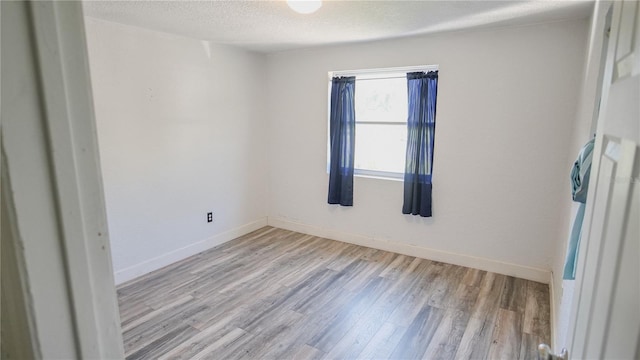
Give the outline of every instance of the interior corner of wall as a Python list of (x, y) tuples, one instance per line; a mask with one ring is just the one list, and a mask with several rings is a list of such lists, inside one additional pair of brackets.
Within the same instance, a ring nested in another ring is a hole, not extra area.
[(205, 53), (206, 53), (208, 59), (211, 59), (211, 54), (212, 56), (211, 49), (211, 42), (207, 40), (201, 40), (201, 44)]

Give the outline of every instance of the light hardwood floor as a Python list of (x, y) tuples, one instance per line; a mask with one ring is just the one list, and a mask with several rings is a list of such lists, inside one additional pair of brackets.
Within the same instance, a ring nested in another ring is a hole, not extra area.
[(128, 359), (202, 358), (213, 359), (421, 359), (536, 359), (535, 350), (538, 343), (549, 342), (549, 294), (547, 285), (502, 275), (348, 244), (270, 227), (266, 227), (254, 232), (119, 286), (118, 292), (125, 350)]

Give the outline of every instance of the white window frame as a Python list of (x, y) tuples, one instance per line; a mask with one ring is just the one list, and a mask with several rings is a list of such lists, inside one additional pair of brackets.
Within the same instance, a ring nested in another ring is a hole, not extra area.
[[(387, 68), (379, 68), (341, 71), (332, 71), (328, 72), (328, 99), (327, 104), (328, 108), (327, 117), (327, 173), (329, 173), (330, 165), (330, 121), (331, 81), (333, 77), (340, 77), (355, 76), (357, 80), (369, 80), (381, 78), (405, 77), (408, 72), (419, 72), (438, 71), (439, 65), (435, 65), (427, 65)], [(381, 179), (387, 180), (404, 181), (404, 173), (362, 169), (354, 168), (354, 176)], [(359, 121), (356, 118), (356, 124), (396, 125), (398, 126), (402, 125), (406, 126), (406, 120), (404, 123), (394, 122), (381, 122)]]

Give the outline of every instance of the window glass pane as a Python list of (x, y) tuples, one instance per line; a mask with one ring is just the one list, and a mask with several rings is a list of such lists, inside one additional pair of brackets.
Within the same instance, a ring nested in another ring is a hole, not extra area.
[(402, 122), (406, 123), (408, 110), (407, 89), (407, 81), (405, 77), (397, 77), (395, 78), (363, 80), (356, 80), (355, 93), (355, 101), (356, 121), (377, 122)]
[(404, 172), (406, 145), (407, 129), (405, 124), (392, 125), (378, 124), (356, 124), (355, 159), (355, 169), (361, 169), (379, 171), (402, 173)]

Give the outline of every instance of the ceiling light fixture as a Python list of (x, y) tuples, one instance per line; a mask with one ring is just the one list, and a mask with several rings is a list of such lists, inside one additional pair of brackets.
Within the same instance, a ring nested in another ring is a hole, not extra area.
[(314, 12), (318, 10), (322, 5), (322, 0), (287, 0), (288, 6), (295, 11), (302, 14), (309, 14)]

